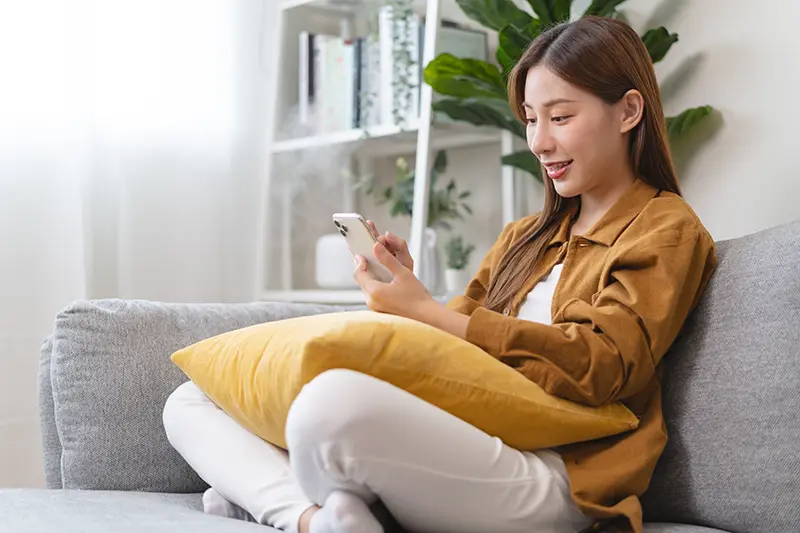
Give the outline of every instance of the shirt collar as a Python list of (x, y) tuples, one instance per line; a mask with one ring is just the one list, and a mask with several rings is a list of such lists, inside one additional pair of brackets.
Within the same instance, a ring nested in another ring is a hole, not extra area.
[[(617, 201), (587, 233), (582, 235), (582, 238), (607, 246), (611, 246), (621, 234), (644, 208), (650, 200), (658, 194), (660, 190), (637, 178)], [(579, 210), (579, 202), (573, 201), (568, 206), (556, 234), (550, 241), (550, 245), (566, 243), (571, 224), (578, 214)]]

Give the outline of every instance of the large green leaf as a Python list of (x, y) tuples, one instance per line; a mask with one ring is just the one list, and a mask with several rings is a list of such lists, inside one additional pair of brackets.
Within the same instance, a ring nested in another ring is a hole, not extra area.
[(457, 58), (450, 54), (441, 54), (428, 64), (424, 72), (424, 79), (437, 93), (461, 98), (478, 97), (496, 98), (505, 100), (507, 96), (505, 84), (498, 67), (487, 62), (468, 58)]
[(537, 158), (528, 149), (503, 156), (502, 160), (502, 164), (506, 166), (511, 166), (527, 172), (534, 176), (538, 181), (542, 182), (541, 166)]
[(497, 127), (511, 132), (521, 138), (525, 139), (525, 127), (513, 114), (507, 102), (503, 102), (495, 99), (477, 98), (460, 99), (456, 98), (445, 98), (433, 104), (433, 109), (438, 112), (443, 112), (455, 120), (464, 121), (480, 126), (486, 126)]
[(498, 36), (498, 59), (503, 67), (504, 71), (508, 71), (519, 59), (531, 41), (521, 29), (511, 25), (506, 25), (500, 32)]
[(661, 61), (665, 56), (672, 45), (678, 41), (678, 35), (674, 33), (670, 34), (667, 29), (663, 27), (659, 27), (647, 31), (641, 38), (646, 46), (653, 63)]
[(516, 59), (510, 56), (502, 47), (498, 47), (496, 57), (498, 62), (501, 66), (503, 70), (502, 74), (505, 80), (516, 63)]
[(542, 31), (544, 27), (542, 23), (536, 19), (532, 19), (531, 23), (526, 28), (518, 28), (509, 24), (501, 30), (498, 36), (499, 41), (497, 52), (497, 60), (503, 68), (504, 74), (507, 74), (516, 63), (530, 44)]
[(512, 0), (456, 0), (459, 6), (466, 16), (488, 28), (499, 31), (508, 24), (512, 24), (518, 27), (526, 27), (532, 19), (530, 15), (516, 6)]
[(548, 0), (550, 5), (550, 10), (554, 22), (560, 22), (569, 20), (571, 16), (571, 7), (574, 0)]
[(540, 21), (544, 24), (549, 24), (553, 23), (551, 8), (551, 0), (528, 0), (528, 2)]
[(607, 16), (612, 14), (615, 10), (616, 6), (624, 2), (626, 0), (593, 0), (592, 2), (585, 12), (584, 16), (592, 15), (601, 16)]
[(713, 112), (713, 107), (706, 105), (685, 110), (678, 115), (673, 117), (669, 117), (666, 119), (669, 138), (672, 143), (694, 127)]

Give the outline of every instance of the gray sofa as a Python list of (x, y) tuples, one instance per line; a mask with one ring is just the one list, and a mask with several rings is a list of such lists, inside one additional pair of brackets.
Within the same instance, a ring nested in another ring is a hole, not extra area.
[[(174, 350), (221, 332), (285, 317), (343, 310), (339, 307), (266, 303), (231, 305), (164, 304), (146, 301), (102, 300), (76, 302), (58, 315), (52, 336), (44, 342), (41, 355), (40, 402), (48, 490), (0, 489), (0, 533), (71, 533), (148, 532), (235, 533), (272, 531), (263, 526), (202, 514), (200, 496), (206, 485), (168, 444), (161, 423), (162, 407), (169, 393), (187, 378), (168, 360)], [(718, 531), (734, 533), (798, 533), (800, 527), (800, 221), (718, 244), (720, 265), (706, 296), (667, 355), (664, 406), (671, 439), (643, 501), (648, 533), (696, 533)]]

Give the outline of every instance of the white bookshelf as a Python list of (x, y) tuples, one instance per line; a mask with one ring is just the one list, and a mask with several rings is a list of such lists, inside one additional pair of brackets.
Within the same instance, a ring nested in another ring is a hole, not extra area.
[[(268, 165), (262, 191), (262, 206), (258, 237), (257, 298), (266, 301), (278, 301), (353, 304), (365, 303), (361, 290), (296, 290), (293, 280), (291, 214), (291, 199), (285, 196), (277, 206), (272, 195), (271, 171), (276, 160), (282, 156), (330, 148), (343, 148), (351, 153), (354, 160), (369, 167), (374, 159), (412, 154), (416, 158), (414, 204), (409, 242), (417, 273), (421, 270), (422, 242), (429, 198), (429, 168), (432, 163), (431, 155), (434, 150), (460, 148), (498, 142), (498, 157), (511, 149), (509, 134), (490, 128), (481, 128), (462, 123), (434, 123), (432, 111), (432, 88), (422, 84), (419, 120), (401, 126), (385, 125), (364, 130), (354, 129), (296, 138), (280, 138), (277, 133), (280, 122), (270, 125)], [(360, 0), (279, 0), (280, 6), (272, 58), (277, 66), (272, 94), (275, 98), (273, 120), (280, 121), (282, 111), (297, 104), (299, 63), (298, 39), (301, 31), (337, 34), (342, 18), (351, 16), (364, 6)], [(430, 62), (434, 57), (442, 6), (447, 6), (443, 17), (463, 23), (465, 18), (453, 0), (414, 0), (414, 8), (426, 19), (423, 64)], [(504, 210), (513, 209), (513, 177), (504, 169), (503, 186)], [(267, 209), (281, 209), (281, 229), (266, 228)], [(267, 250), (280, 250), (279, 269), (272, 257), (267, 259)], [(277, 289), (266, 289), (266, 279), (281, 280)], [(352, 207), (354, 198), (343, 199), (344, 208)], [(504, 213), (504, 220), (513, 217)]]
[[(354, 153), (364, 154), (372, 158), (394, 156), (413, 153), (416, 149), (419, 123), (413, 123), (405, 126), (385, 125), (367, 129), (352, 129), (315, 136), (278, 140), (272, 144), (271, 151), (276, 154), (335, 146), (352, 145)], [(460, 123), (447, 123), (432, 126), (431, 150), (435, 150), (465, 147), (501, 141), (500, 132), (491, 128), (482, 128)]]

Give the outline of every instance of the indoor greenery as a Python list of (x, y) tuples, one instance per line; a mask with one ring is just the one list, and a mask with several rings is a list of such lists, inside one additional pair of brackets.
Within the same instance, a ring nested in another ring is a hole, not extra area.
[[(508, 103), (506, 84), (509, 72), (531, 41), (549, 26), (570, 19), (573, 0), (527, 0), (536, 16), (532, 16), (518, 7), (510, 0), (455, 0), (466, 15), (486, 27), (498, 32), (499, 44), (496, 56), (498, 65), (473, 59), (458, 58), (450, 54), (440, 54), (424, 70), (424, 80), (437, 92), (447, 97), (434, 103), (434, 110), (445, 113), (454, 119), (482, 126), (493, 126), (509, 131), (524, 140), (526, 136), (525, 126), (517, 120)], [(708, 105), (685, 110), (676, 116), (666, 118), (670, 142), (673, 143), (711, 113), (713, 108)], [(678, 35), (661, 26), (649, 30), (641, 36), (654, 63), (662, 60), (673, 44), (678, 41)], [(541, 169), (535, 156), (528, 149), (502, 157), (503, 164), (525, 170), (541, 180)], [(582, 16), (618, 17), (617, 7), (626, 0), (593, 0)]]
[[(450, 221), (457, 219), (463, 220), (465, 214), (472, 214), (472, 210), (467, 201), (471, 194), (470, 191), (458, 191), (455, 180), (451, 179), (445, 187), (437, 188), (439, 177), (446, 172), (448, 164), (446, 151), (439, 151), (436, 155), (433, 167), (430, 174), (430, 186), (428, 210), (427, 227), (436, 228), (451, 229)], [(411, 216), (413, 212), (413, 204), (415, 171), (409, 167), (407, 160), (401, 157), (396, 160), (395, 171), (395, 181), (393, 185), (386, 188), (379, 194), (378, 204), (391, 204), (390, 213), (392, 217), (401, 216)], [(364, 186), (367, 194), (374, 194), (374, 181), (372, 177), (358, 185)]]
[(475, 249), (474, 245), (471, 244), (467, 245), (464, 242), (463, 237), (459, 235), (454, 235), (445, 243), (445, 252), (447, 260), (447, 267), (451, 269), (460, 270), (464, 269), (468, 263), (471, 255)]

